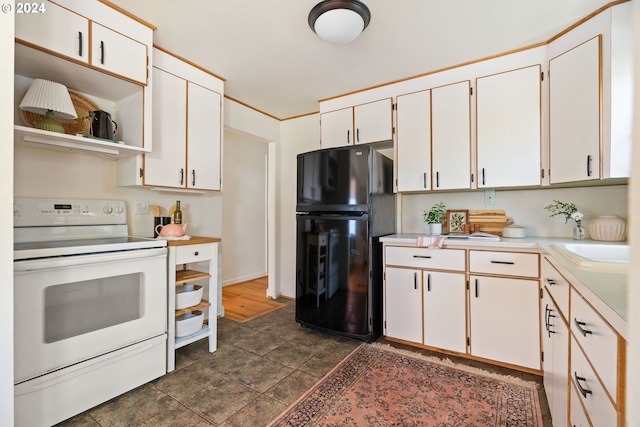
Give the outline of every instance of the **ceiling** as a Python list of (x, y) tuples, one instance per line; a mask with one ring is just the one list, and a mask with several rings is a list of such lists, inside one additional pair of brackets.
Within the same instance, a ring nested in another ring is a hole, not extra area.
[(278, 119), (285, 119), (319, 111), (318, 100), (324, 99), (502, 53), (547, 40), (606, 4), (606, 0), (364, 0), (372, 15), (370, 26), (354, 41), (345, 45), (330, 44), (319, 39), (307, 25), (308, 13), (319, 0), (111, 0), (111, 2), (155, 26), (154, 43), (224, 78), (226, 95)]

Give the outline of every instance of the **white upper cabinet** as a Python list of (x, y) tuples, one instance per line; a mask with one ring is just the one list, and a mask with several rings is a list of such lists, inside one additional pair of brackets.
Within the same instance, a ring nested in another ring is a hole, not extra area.
[(321, 148), (327, 148), (392, 140), (393, 136), (392, 109), (392, 101), (390, 97), (381, 100), (341, 109), (321, 113)]
[(468, 189), (471, 185), (470, 175), (471, 161), (471, 116), (470, 93), (470, 81), (461, 82), (431, 89), (431, 95), (432, 165), (432, 190)]
[(139, 159), (119, 163), (119, 185), (140, 185), (189, 190), (218, 191), (222, 189), (222, 109), (223, 81), (212, 75), (161, 50), (154, 49), (154, 56), (157, 60), (153, 70), (154, 91), (153, 104), (154, 151), (144, 154), (143, 160)]
[(36, 14), (15, 14), (15, 37), (26, 42), (33, 44), (81, 62), (88, 62), (89, 44), (89, 19), (50, 2), (44, 1), (45, 12)]
[(392, 109), (392, 99), (388, 98), (373, 102), (360, 105), (354, 107), (355, 139), (355, 144), (361, 144), (386, 141), (392, 140), (393, 136)]
[(347, 108), (321, 114), (321, 147), (326, 148), (339, 147), (353, 144), (354, 139), (353, 132), (353, 108)]
[(398, 96), (396, 100), (397, 106), (396, 124), (397, 128), (397, 192), (414, 191), (462, 189), (470, 188), (471, 146), (471, 127), (470, 82), (466, 81)]
[[(148, 69), (152, 61), (153, 27), (122, 13), (108, 4), (97, 0), (57, 0), (42, 2), (43, 13), (16, 14), (15, 41), (15, 111), (14, 116), (16, 144), (37, 144), (42, 147), (62, 147), (116, 159), (130, 158), (152, 150), (152, 82), (148, 75)], [(34, 79), (45, 79), (61, 83), (72, 91), (72, 99), (86, 111), (97, 110), (107, 111), (118, 125), (115, 137), (120, 143), (81, 136), (76, 134), (89, 135), (89, 128), (82, 122), (84, 115), (68, 126), (68, 133), (56, 133), (34, 129), (32, 124), (21, 116), (18, 105)]]
[(397, 106), (397, 139), (396, 143), (397, 192), (427, 190), (431, 189), (431, 90), (426, 90), (409, 94), (398, 96), (396, 100)]
[(565, 183), (630, 176), (630, 164), (632, 146), (633, 78), (632, 34), (631, 15), (632, 1), (614, 6), (593, 17), (550, 43), (548, 47), (549, 69), (549, 129), (550, 183)]
[(92, 34), (91, 64), (96, 67), (123, 77), (131, 79), (141, 83), (146, 84), (147, 78), (147, 46), (139, 42), (101, 25), (92, 22), (91, 28)]
[(549, 86), (549, 98), (550, 118), (549, 122), (550, 172), (550, 183), (557, 183), (600, 179), (600, 133), (601, 55), (601, 37), (598, 36), (549, 60), (550, 79)]
[(535, 65), (528, 67), (504, 72), (476, 79), (477, 95), (477, 160), (478, 188), (484, 188), (541, 185), (541, 65)]
[(221, 109), (222, 101), (221, 94), (196, 84), (189, 82), (188, 86), (187, 151), (187, 168), (188, 172), (187, 183), (187, 188), (198, 189), (221, 190), (221, 140), (222, 124)]
[(154, 68), (153, 72), (154, 86), (153, 109), (154, 150), (144, 156), (144, 185), (175, 187), (185, 186), (186, 144), (186, 125), (185, 114), (187, 103), (187, 81), (170, 73)]

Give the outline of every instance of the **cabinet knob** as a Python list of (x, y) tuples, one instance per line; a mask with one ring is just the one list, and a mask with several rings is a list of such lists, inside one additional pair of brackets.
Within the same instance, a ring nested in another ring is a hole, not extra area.
[(198, 256), (199, 254), (198, 250), (197, 252), (196, 250), (194, 253), (194, 256)]

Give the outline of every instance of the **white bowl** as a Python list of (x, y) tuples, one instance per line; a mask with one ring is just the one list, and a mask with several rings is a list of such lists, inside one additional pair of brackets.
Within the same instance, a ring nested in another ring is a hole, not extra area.
[(194, 306), (200, 303), (203, 293), (203, 287), (198, 285), (188, 284), (177, 286), (176, 285), (175, 306), (176, 310)]
[(595, 218), (589, 222), (587, 227), (591, 238), (598, 241), (621, 241), (625, 240), (626, 230), (626, 221), (614, 215), (607, 215), (601, 216)]
[(196, 311), (190, 312), (180, 316), (176, 317), (176, 328), (175, 336), (179, 338), (193, 334), (201, 329), (204, 321), (204, 312), (197, 310)]
[(502, 237), (509, 238), (523, 238), (526, 236), (525, 232), (525, 228), (520, 226), (514, 225), (506, 225), (502, 230)]

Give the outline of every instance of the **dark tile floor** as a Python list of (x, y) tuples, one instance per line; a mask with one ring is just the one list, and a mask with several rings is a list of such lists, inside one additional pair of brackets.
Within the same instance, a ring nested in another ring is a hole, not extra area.
[[(61, 427), (154, 426), (184, 426), (257, 427), (267, 425), (361, 343), (301, 328), (294, 320), (294, 302), (282, 300), (287, 305), (283, 308), (242, 324), (223, 318), (218, 320), (218, 351), (209, 354), (206, 340), (202, 340), (177, 350), (175, 371), (57, 425)], [(539, 377), (452, 357), (457, 362), (471, 364), (493, 371), (521, 377), (540, 382)], [(550, 425), (549, 412), (544, 392), (540, 386), (540, 398), (545, 426)], [(429, 354), (434, 353), (394, 344), (399, 347)]]

